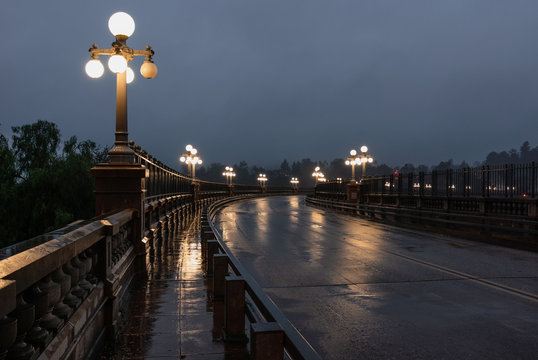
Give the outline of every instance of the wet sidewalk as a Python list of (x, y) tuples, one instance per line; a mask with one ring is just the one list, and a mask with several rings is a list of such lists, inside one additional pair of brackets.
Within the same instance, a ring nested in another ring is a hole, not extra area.
[(139, 282), (134, 287), (127, 323), (121, 338), (121, 343), (115, 359), (181, 359), (204, 360), (224, 359), (224, 346), (222, 342), (212, 342), (212, 313), (210, 312), (202, 269), (201, 246), (199, 234), (195, 221), (191, 226), (170, 234), (157, 249), (148, 274), (148, 282)]

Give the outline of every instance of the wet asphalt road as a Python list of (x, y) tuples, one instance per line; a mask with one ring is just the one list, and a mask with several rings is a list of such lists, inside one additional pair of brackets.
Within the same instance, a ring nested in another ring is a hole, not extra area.
[(301, 196), (257, 199), (235, 203), (222, 210), (217, 219), (217, 225), (229, 247), (267, 293), (324, 359), (538, 359), (538, 254), (398, 228), (306, 206)]

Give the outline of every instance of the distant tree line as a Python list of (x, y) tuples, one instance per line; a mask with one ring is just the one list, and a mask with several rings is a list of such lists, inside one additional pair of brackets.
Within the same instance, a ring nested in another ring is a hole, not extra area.
[(12, 138), (10, 142), (4, 135), (0, 134), (0, 247), (30, 238), (61, 227), (75, 220), (94, 217), (94, 182), (89, 173), (90, 168), (99, 162), (107, 161), (108, 150), (100, 147), (90, 140), (80, 141), (74, 136), (61, 144), (61, 134), (57, 126), (51, 122), (40, 120), (32, 124), (12, 127)]
[[(329, 161), (315, 161), (308, 158), (298, 161), (294, 161), (291, 165), (287, 160), (283, 160), (279, 169), (268, 169), (256, 165), (250, 166), (244, 161), (233, 165), (236, 176), (233, 181), (242, 184), (255, 184), (259, 173), (265, 173), (269, 180), (267, 185), (280, 186), (289, 186), (291, 177), (299, 177), (301, 187), (313, 187), (315, 181), (311, 175), (316, 166), (320, 166), (327, 179), (350, 178), (351, 172), (350, 167), (344, 164), (345, 159), (339, 158)], [(490, 152), (484, 161), (473, 163), (474, 167), (486, 165), (493, 166), (501, 166), (506, 164), (538, 162), (538, 146), (531, 148), (530, 143), (526, 140), (521, 146), (519, 151), (512, 149), (508, 151)], [(451, 159), (432, 166), (407, 164), (392, 167), (385, 164), (367, 164), (366, 169), (367, 176), (388, 175), (393, 174), (397, 169), (399, 173), (409, 173), (428, 172), (432, 170), (442, 170), (472, 167), (465, 160), (458, 165)], [(226, 181), (222, 174), (226, 165), (219, 163), (213, 163), (197, 170), (197, 177), (206, 180), (221, 182)], [(359, 179), (361, 172), (361, 166), (356, 166), (356, 174)], [(185, 166), (183, 172), (188, 171)]]

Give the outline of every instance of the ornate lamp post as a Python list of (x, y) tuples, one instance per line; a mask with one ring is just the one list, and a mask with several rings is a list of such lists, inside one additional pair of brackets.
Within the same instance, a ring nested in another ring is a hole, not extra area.
[(259, 183), (262, 190), (263, 191), (265, 191), (266, 187), (266, 183), (268, 180), (265, 173), (260, 173), (257, 179)]
[(298, 178), (294, 177), (292, 177), (290, 181), (291, 185), (292, 183), (292, 189), (293, 187), (294, 191), (298, 191), (298, 186), (299, 182)]
[(350, 165), (352, 168), (352, 175), (351, 179), (354, 183), (355, 179), (355, 165), (357, 165), (361, 163), (361, 159), (358, 157), (357, 156), (357, 151), (353, 149), (350, 152), (350, 157), (346, 158), (345, 163), (345, 165)]
[(226, 177), (227, 183), (228, 185), (232, 185), (233, 179), (236, 175), (231, 166), (227, 166), (226, 165), (225, 170), (222, 175)]
[(185, 149), (186, 149), (187, 153), (181, 155), (180, 160), (181, 162), (186, 164), (189, 168), (189, 174), (194, 181), (195, 177), (195, 166), (198, 165), (202, 164), (202, 160), (198, 153), (197, 149), (192, 146), (191, 144), (187, 145)]
[(315, 167), (314, 171), (312, 174), (313, 177), (315, 177), (315, 183), (317, 186), (318, 182), (323, 182), (325, 181), (325, 177), (323, 173), (320, 171), (320, 167), (318, 166), (316, 167)]
[(128, 67), (129, 62), (136, 56), (145, 56), (145, 60), (140, 69), (141, 74), (146, 78), (152, 78), (156, 76), (157, 72), (157, 68), (152, 59), (154, 52), (149, 45), (143, 50), (137, 50), (127, 47), (126, 42), (129, 37), (134, 33), (135, 27), (135, 23), (131, 16), (123, 12), (117, 12), (110, 17), (108, 24), (110, 30), (117, 40), (112, 43), (112, 48), (108, 49), (101, 49), (95, 44), (89, 49), (92, 59), (88, 61), (85, 67), (86, 73), (92, 78), (98, 78), (102, 76), (104, 72), (104, 68), (101, 62), (98, 58), (99, 55), (109, 55), (108, 66), (111, 71), (117, 74), (116, 79), (116, 123), (115, 142), (113, 148), (109, 151), (110, 159), (110, 163), (134, 163), (134, 151), (128, 147), (127, 108), (127, 90), (126, 85), (134, 79), (134, 73), (132, 69)]
[(368, 149), (367, 146), (363, 146), (359, 149), (361, 150), (361, 154), (359, 155), (360, 159), (361, 164), (362, 162), (362, 177), (363, 179), (366, 175), (366, 163), (370, 163), (369, 164), (373, 163), (373, 158), (371, 154), (367, 154)]

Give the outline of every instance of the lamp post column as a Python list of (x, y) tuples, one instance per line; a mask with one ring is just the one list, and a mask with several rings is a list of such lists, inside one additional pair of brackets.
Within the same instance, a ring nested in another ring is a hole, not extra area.
[(127, 111), (127, 92), (126, 71), (117, 74), (116, 84), (116, 123), (115, 142), (113, 147), (109, 152), (111, 163), (134, 163), (134, 152), (128, 145), (128, 134)]

